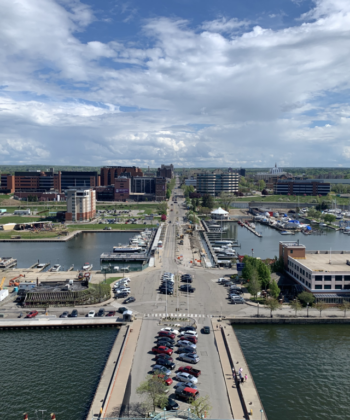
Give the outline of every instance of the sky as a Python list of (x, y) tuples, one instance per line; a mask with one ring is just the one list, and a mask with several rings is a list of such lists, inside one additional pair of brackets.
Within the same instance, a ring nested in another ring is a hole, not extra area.
[(350, 167), (350, 0), (344, 0), (91, 0), (0, 0), (0, 165), (47, 164), (96, 166), (103, 165), (134, 165), (144, 167), (172, 163), (177, 167), (270, 167), (277, 162), (280, 167), (309, 166)]

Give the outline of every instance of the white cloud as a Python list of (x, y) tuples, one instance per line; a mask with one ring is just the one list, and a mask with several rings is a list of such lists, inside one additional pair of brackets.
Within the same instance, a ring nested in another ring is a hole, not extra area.
[[(3, 0), (0, 18), (0, 42), (5, 47), (0, 50), (0, 109), (0, 163), (46, 160), (77, 164), (137, 163), (147, 166), (149, 162), (171, 162), (183, 166), (268, 166), (275, 159), (284, 159), (285, 164), (326, 165), (346, 163), (348, 156), (350, 109), (349, 104), (328, 103), (329, 91), (343, 101), (342, 93), (349, 89), (350, 55), (343, 53), (350, 50), (350, 4), (341, 0), (316, 0), (314, 9), (303, 16), (299, 26), (275, 30), (258, 26), (250, 28), (249, 22), (225, 18), (204, 22), (199, 30), (182, 19), (155, 18), (147, 22), (143, 28), (144, 43), (124, 44), (119, 40), (108, 43), (93, 39), (86, 43), (79, 40), (77, 31), (89, 30), (89, 24), (95, 20), (91, 9), (79, 1), (29, 0)], [(133, 107), (134, 112), (120, 112), (119, 106)], [(314, 120), (326, 122), (318, 127)]]

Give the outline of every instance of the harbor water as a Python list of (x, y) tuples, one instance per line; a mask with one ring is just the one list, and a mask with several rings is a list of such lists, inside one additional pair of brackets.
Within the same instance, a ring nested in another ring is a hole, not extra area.
[(349, 371), (350, 367), (350, 356), (348, 350), (350, 346), (350, 337), (347, 325), (316, 325), (272, 326), (261, 325), (257, 326), (233, 326), (247, 361), (269, 420), (300, 420), (307, 419), (328, 420), (345, 419), (350, 418), (348, 390), (350, 385)]
[(75, 269), (80, 269), (85, 262), (89, 262), (93, 264), (95, 270), (100, 268), (100, 255), (104, 252), (112, 252), (113, 246), (129, 244), (129, 239), (137, 234), (136, 232), (97, 232), (93, 233), (83, 232), (70, 240), (63, 242), (33, 242), (29, 243), (21, 242), (17, 243), (11, 242), (0, 243), (0, 256), (9, 256), (17, 258), (17, 268), (28, 268), (39, 260), (43, 263), (49, 262), (53, 265), (58, 263), (62, 266), (61, 270), (66, 270), (74, 264)]
[[(50, 418), (50, 413), (55, 413), (58, 420), (85, 420), (105, 365), (118, 332), (117, 328), (98, 328), (92, 329), (33, 330), (24, 331), (4, 331), (0, 332), (1, 389), (0, 419), (17, 420), (23, 418), (23, 413), (28, 413), (29, 419), (38, 420)], [(47, 410), (43, 417), (39, 411), (35, 416), (35, 410)]]
[(335, 251), (350, 250), (350, 235), (346, 235), (338, 231), (331, 229), (326, 229), (324, 235), (305, 235), (299, 232), (294, 235), (281, 235), (277, 230), (262, 224), (256, 223), (256, 231), (262, 234), (262, 238), (257, 237), (247, 229), (238, 225), (237, 223), (227, 223), (227, 230), (222, 235), (222, 239), (229, 238), (237, 240), (241, 248), (236, 249), (239, 254), (253, 255), (254, 257), (267, 258), (273, 258), (279, 254), (279, 241), (295, 241), (299, 240), (301, 244), (305, 245), (307, 250), (333, 250)]

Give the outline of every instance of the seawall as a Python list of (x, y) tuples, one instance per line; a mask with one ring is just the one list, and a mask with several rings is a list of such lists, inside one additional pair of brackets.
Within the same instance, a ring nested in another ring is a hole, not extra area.
[(257, 318), (259, 317), (252, 317), (238, 318), (234, 317), (230, 318), (226, 317), (225, 320), (230, 322), (232, 325), (237, 324), (258, 324), (265, 325), (269, 324), (273, 325), (274, 324), (278, 325), (289, 324), (293, 325), (300, 324), (350, 324), (350, 318), (332, 317), (290, 317), (286, 318), (278, 317), (269, 318), (265, 317)]

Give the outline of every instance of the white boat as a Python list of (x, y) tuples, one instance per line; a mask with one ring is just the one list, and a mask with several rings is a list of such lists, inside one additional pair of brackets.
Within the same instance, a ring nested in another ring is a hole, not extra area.
[(328, 225), (324, 223), (319, 223), (319, 226), (322, 227), (327, 227)]
[(250, 226), (253, 230), (254, 229), (256, 228), (256, 225), (253, 223), (251, 223)]
[(281, 231), (280, 234), (283, 235), (292, 235), (295, 233), (288, 231)]
[(91, 263), (87, 262), (82, 266), (82, 270), (84, 271), (88, 271), (92, 270), (93, 266)]
[(56, 264), (49, 270), (52, 272), (57, 272), (61, 269), (61, 265), (60, 264)]
[(219, 241), (215, 241), (214, 243), (220, 245), (233, 245), (233, 242), (229, 240), (217, 240)]
[(142, 248), (139, 246), (114, 246), (113, 248), (113, 252), (116, 253), (138, 253), (142, 251)]

